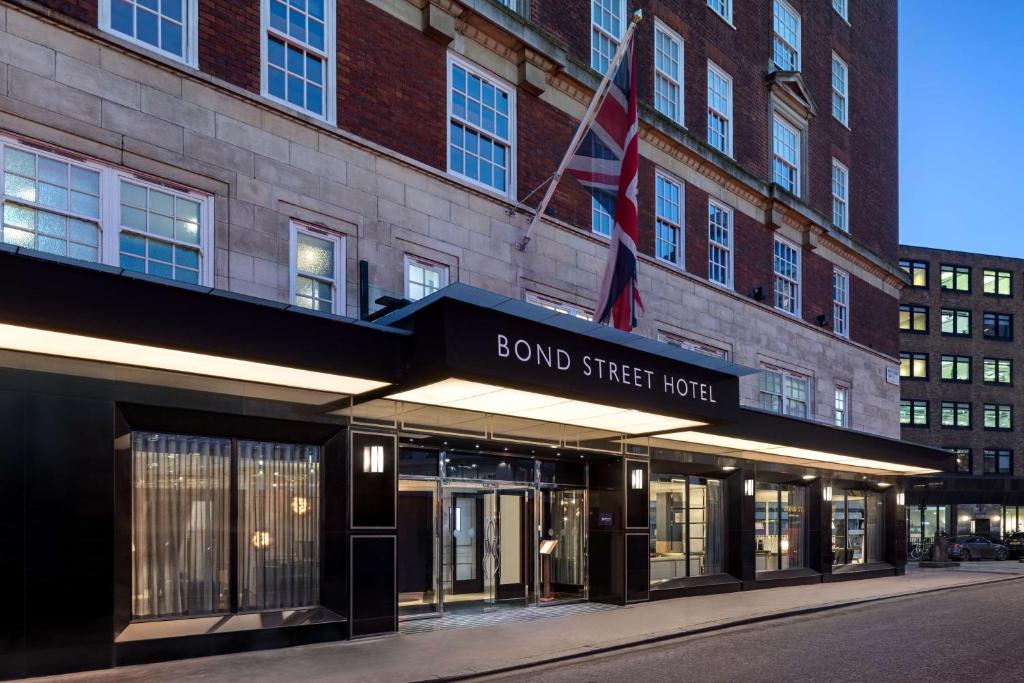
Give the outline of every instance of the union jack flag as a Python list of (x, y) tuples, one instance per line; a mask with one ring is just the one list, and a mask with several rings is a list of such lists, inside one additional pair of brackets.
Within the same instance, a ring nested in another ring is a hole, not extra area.
[(615, 328), (630, 331), (637, 326), (637, 310), (644, 311), (637, 285), (637, 263), (636, 244), (638, 237), (637, 187), (639, 167), (636, 78), (633, 48), (631, 44), (611, 81), (604, 101), (566, 169), (614, 219), (609, 253), (594, 318), (601, 323), (611, 322)]

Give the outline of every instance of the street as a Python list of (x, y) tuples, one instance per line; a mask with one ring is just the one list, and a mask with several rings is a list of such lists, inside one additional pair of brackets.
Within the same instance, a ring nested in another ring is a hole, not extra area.
[(493, 680), (526, 681), (803, 681), (898, 681), (994, 680), (1018, 677), (1024, 645), (1024, 630), (1019, 626), (1024, 594), (1016, 581), (891, 600), (858, 607), (748, 626), (593, 658), (580, 662), (542, 668)]

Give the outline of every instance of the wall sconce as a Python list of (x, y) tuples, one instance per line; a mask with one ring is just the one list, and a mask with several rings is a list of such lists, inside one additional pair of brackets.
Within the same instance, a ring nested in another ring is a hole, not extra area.
[(746, 496), (754, 496), (754, 479), (744, 479), (744, 492)]
[(827, 502), (831, 502), (833, 495), (833, 489), (831, 485), (823, 487), (823, 500)]
[(896, 495), (896, 504), (899, 506), (905, 506), (906, 503), (905, 492), (898, 492)]
[(382, 473), (384, 470), (384, 447), (381, 445), (373, 445), (371, 446), (365, 446), (363, 450), (363, 473)]
[(643, 475), (643, 468), (634, 468), (631, 473), (631, 488), (634, 490), (642, 490), (644, 486)]

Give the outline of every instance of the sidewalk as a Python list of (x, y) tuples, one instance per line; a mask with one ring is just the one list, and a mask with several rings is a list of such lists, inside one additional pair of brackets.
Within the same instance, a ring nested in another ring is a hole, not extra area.
[(38, 680), (82, 683), (100, 681), (160, 683), (174, 681), (302, 681), (308, 683), (323, 681), (408, 681), (466, 676), (637, 643), (799, 613), (924, 592), (1024, 578), (1024, 564), (1003, 562), (962, 565), (961, 569), (929, 570), (912, 569), (906, 576), (771, 589), (643, 603), (617, 609), (465, 629), (447, 630), (213, 657), (48, 678)]

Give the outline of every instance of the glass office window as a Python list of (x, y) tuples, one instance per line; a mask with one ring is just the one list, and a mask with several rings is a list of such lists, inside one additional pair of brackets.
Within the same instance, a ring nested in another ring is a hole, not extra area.
[(971, 271), (970, 267), (957, 265), (940, 264), (940, 288), (947, 291), (970, 292), (970, 275)]
[(928, 284), (928, 263), (924, 262), (907, 259), (902, 259), (898, 262), (900, 267), (910, 278), (910, 287), (917, 288), (927, 288)]
[(901, 304), (899, 310), (899, 329), (903, 331), (928, 333), (928, 307), (905, 304)]
[(674, 475), (653, 474), (650, 481), (651, 569), (651, 585), (657, 587), (675, 579), (723, 573), (724, 569), (724, 488), (720, 480)]
[(967, 310), (949, 309), (941, 309), (941, 333), (945, 335), (960, 336), (970, 336), (971, 332), (971, 311)]
[(1012, 272), (993, 269), (983, 269), (983, 294), (999, 296), (1012, 296)]
[(806, 566), (806, 531), (807, 491), (805, 487), (761, 482), (757, 482), (755, 494), (755, 569), (760, 572), (790, 569)]
[(1012, 384), (1012, 360), (1008, 359), (999, 359), (985, 358), (983, 361), (983, 381), (987, 383), (1006, 384)]
[(941, 357), (941, 381), (969, 383), (971, 380), (971, 360), (969, 356), (947, 355), (943, 354)]
[[(915, 352), (900, 352), (900, 377), (906, 379), (928, 379), (928, 354)], [(945, 365), (942, 369), (945, 370)]]
[(941, 427), (946, 428), (962, 428), (969, 429), (971, 426), (971, 403), (943, 401), (940, 406)]
[(928, 402), (924, 400), (906, 399), (901, 399), (900, 408), (900, 424), (911, 426), (928, 426)]
[(229, 557), (231, 442), (225, 439), (135, 432), (132, 436), (132, 613), (133, 618), (149, 618), (202, 615), (226, 612), (229, 608)]
[(1007, 341), (1013, 339), (1013, 318), (1012, 314), (988, 312), (983, 312), (983, 334), (985, 338), (1002, 340)]
[(953, 448), (952, 450), (955, 456), (955, 468), (957, 473), (965, 473), (970, 474), (972, 471), (972, 463), (971, 450), (964, 448)]

